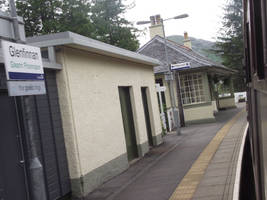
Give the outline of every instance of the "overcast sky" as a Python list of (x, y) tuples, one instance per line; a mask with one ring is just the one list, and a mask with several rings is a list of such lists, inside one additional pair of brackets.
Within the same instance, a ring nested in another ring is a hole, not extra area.
[[(189, 18), (174, 20), (167, 21), (164, 23), (165, 27), (166, 36), (175, 35), (183, 35), (184, 31), (187, 31), (189, 35), (193, 37), (207, 40), (214, 41), (218, 31), (221, 25), (221, 20), (223, 16), (223, 5), (225, 5), (228, 0), (135, 0), (135, 7), (127, 11), (125, 16), (129, 21), (134, 22), (134, 26), (142, 30), (147, 29), (145, 36), (139, 38), (141, 44), (143, 44), (150, 40), (148, 29), (149, 25), (136, 25), (136, 22), (142, 20), (149, 20), (149, 17), (153, 15), (160, 14), (163, 19), (176, 16), (185, 13), (189, 14)], [(133, 2), (133, 0), (127, 0), (127, 2)]]

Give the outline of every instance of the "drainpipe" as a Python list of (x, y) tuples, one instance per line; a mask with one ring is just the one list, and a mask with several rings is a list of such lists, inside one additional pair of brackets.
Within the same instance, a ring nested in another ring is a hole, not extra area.
[[(27, 132), (28, 134), (28, 139), (27, 139), (30, 150), (29, 160), (30, 168), (29, 166), (31, 185), (30, 183), (31, 189), (31, 193), (32, 199), (37, 200), (45, 200), (47, 199), (45, 186), (44, 177), (43, 167), (38, 157), (37, 152), (36, 144), (34, 139), (35, 135), (32, 117), (32, 113), (30, 107), (31, 106), (30, 101), (30, 97), (28, 96), (24, 96), (26, 97), (20, 97), (22, 104), (22, 110), (24, 115), (23, 119), (25, 123), (26, 134)], [(14, 0), (10, 0), (9, 3), (10, 5), (11, 15), (13, 19), (13, 26), (14, 30), (15, 40), (18, 43), (24, 43), (21, 39), (19, 31), (19, 26), (15, 3)]]

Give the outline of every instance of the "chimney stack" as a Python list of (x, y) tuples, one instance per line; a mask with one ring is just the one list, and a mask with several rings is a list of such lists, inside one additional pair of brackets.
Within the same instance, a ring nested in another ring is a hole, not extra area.
[(184, 32), (184, 38), (183, 43), (184, 41), (184, 46), (189, 47), (187, 48), (192, 49), (192, 46), (191, 41), (189, 37), (187, 32)]
[(151, 39), (155, 37), (157, 35), (162, 36), (160, 37), (164, 37), (163, 27), (162, 20), (161, 16), (160, 15), (156, 15), (154, 16), (150, 16), (151, 26), (149, 27), (150, 33), (150, 37)]

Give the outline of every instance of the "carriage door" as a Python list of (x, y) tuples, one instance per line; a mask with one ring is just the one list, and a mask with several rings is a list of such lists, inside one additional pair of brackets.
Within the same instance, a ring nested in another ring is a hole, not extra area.
[(27, 198), (26, 185), (25, 168), (22, 149), (22, 145), (20, 137), (20, 131), (18, 125), (15, 103), (15, 99), (6, 95), (8, 94), (0, 92), (0, 200), (26, 200)]

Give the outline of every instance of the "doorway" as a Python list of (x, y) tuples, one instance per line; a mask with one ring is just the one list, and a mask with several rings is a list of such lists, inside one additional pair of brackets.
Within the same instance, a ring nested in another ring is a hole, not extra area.
[(16, 108), (16, 103), (14, 97), (9, 97), (7, 94), (0, 91), (0, 154), (0, 200), (27, 200), (28, 198), (26, 178), (26, 171), (23, 152), (21, 136)]
[(134, 123), (133, 116), (131, 100), (130, 95), (130, 88), (128, 87), (119, 87), (119, 95), (121, 107), (122, 116), (124, 129), (126, 144), (127, 151), (128, 161), (132, 161), (134, 159), (138, 157), (138, 152), (136, 138)]
[(151, 127), (150, 116), (148, 104), (147, 91), (148, 88), (146, 87), (141, 87), (142, 99), (144, 111), (145, 117), (145, 119), (147, 134), (149, 146), (153, 146), (153, 140)]

